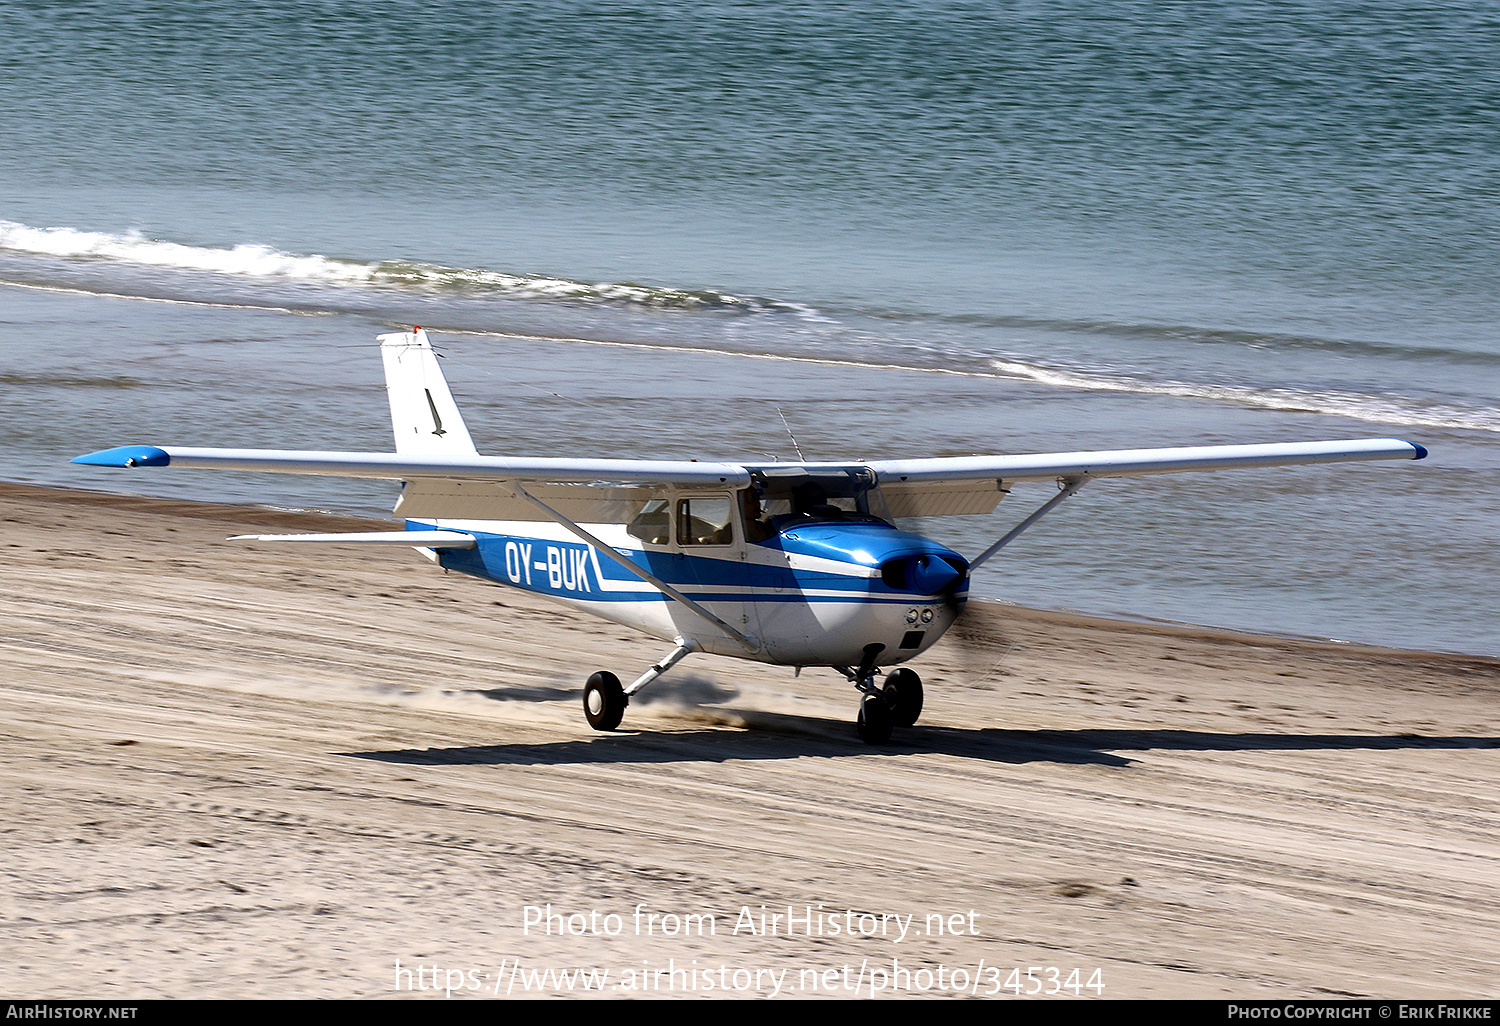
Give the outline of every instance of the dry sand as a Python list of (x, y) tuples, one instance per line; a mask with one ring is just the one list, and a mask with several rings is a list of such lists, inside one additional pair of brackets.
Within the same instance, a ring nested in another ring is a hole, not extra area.
[[(1495, 997), (1500, 994), (1500, 663), (988, 607), (916, 665), (929, 689), (923, 724), (874, 749), (852, 737), (853, 691), (836, 676), (698, 656), (646, 691), (616, 735), (590, 732), (577, 705), (582, 679), (598, 667), (629, 677), (665, 653), (663, 645), (528, 596), (441, 573), (410, 550), (278, 549), (223, 541), (248, 529), (351, 529), (327, 518), (2, 485), (4, 886), (0, 891), (0, 991), (15, 997), (382, 997), (521, 993), (535, 971), (589, 967), (610, 971), (606, 994), (726, 993), (864, 994), (883, 983), (931, 994), (1041, 988), (1109, 997)], [(663, 936), (689, 914), (713, 915), (713, 935)], [(736, 920), (763, 909), (783, 917), (770, 937)], [(548, 906), (568, 919), (527, 929), (527, 906)], [(530, 994), (568, 992), (553, 979)]]

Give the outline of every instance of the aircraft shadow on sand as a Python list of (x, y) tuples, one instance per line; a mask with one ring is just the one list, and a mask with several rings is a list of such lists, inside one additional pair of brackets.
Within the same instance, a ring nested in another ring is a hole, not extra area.
[(841, 757), (879, 755), (899, 757), (933, 753), (991, 762), (1016, 764), (1043, 763), (1099, 765), (1125, 769), (1138, 761), (1121, 752), (1268, 752), (1500, 749), (1500, 737), (1275, 733), (1219, 733), (1173, 729), (1018, 730), (987, 728), (971, 730), (931, 726), (914, 727), (897, 741), (878, 746), (863, 745), (843, 720), (724, 709), (723, 718), (743, 721), (751, 729), (736, 731), (715, 727), (603, 734), (586, 740), (341, 753), (356, 758), (408, 765), (548, 765), (750, 761), (766, 761), (810, 756)]

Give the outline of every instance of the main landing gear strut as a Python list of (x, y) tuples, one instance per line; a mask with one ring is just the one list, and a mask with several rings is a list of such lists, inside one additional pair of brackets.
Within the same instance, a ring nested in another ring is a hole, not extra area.
[(664, 660), (652, 666), (627, 687), (623, 687), (616, 675), (608, 671), (599, 671), (588, 677), (583, 696), (583, 709), (588, 723), (594, 730), (613, 731), (619, 726), (631, 696), (652, 682), (688, 655), (698, 650), (699, 646), (694, 641), (679, 639), (677, 646)]
[(859, 737), (868, 744), (879, 744), (887, 742), (894, 727), (910, 727), (917, 722), (923, 707), (923, 692), (920, 677), (908, 668), (898, 668), (887, 674), (882, 685), (875, 683), (875, 663), (884, 649), (883, 645), (873, 644), (865, 647), (863, 660), (858, 667), (833, 667), (848, 678), (862, 694), (856, 724)]

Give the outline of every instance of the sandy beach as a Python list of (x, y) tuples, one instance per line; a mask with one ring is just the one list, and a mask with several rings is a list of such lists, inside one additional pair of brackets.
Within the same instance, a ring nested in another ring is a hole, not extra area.
[(442, 573), (409, 550), (282, 549), (224, 541), (248, 530), (351, 530), (364, 521), (3, 484), (3, 749), (0, 780), (6, 799), (0, 986), (11, 997), (182, 998), (605, 996), (1059, 995), (1108, 998), (1497, 997), (1500, 980), (1500, 662), (985, 606), (917, 666), (928, 687), (923, 723), (875, 749), (853, 737), (854, 691), (836, 675), (696, 656), (644, 693), (615, 735), (588, 730), (577, 701), (587, 674), (608, 667), (627, 679), (663, 654), (662, 645), (525, 595)]

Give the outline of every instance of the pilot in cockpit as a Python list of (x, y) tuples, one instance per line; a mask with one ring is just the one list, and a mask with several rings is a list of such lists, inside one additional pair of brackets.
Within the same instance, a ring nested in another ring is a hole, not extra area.
[(792, 492), (792, 511), (794, 515), (815, 518), (840, 518), (843, 512), (840, 508), (829, 503), (826, 490), (815, 481), (809, 481), (795, 487)]
[(741, 491), (746, 541), (751, 543), (763, 541), (774, 535), (775, 531), (768, 517), (763, 513), (759, 496), (755, 488), (748, 488)]

